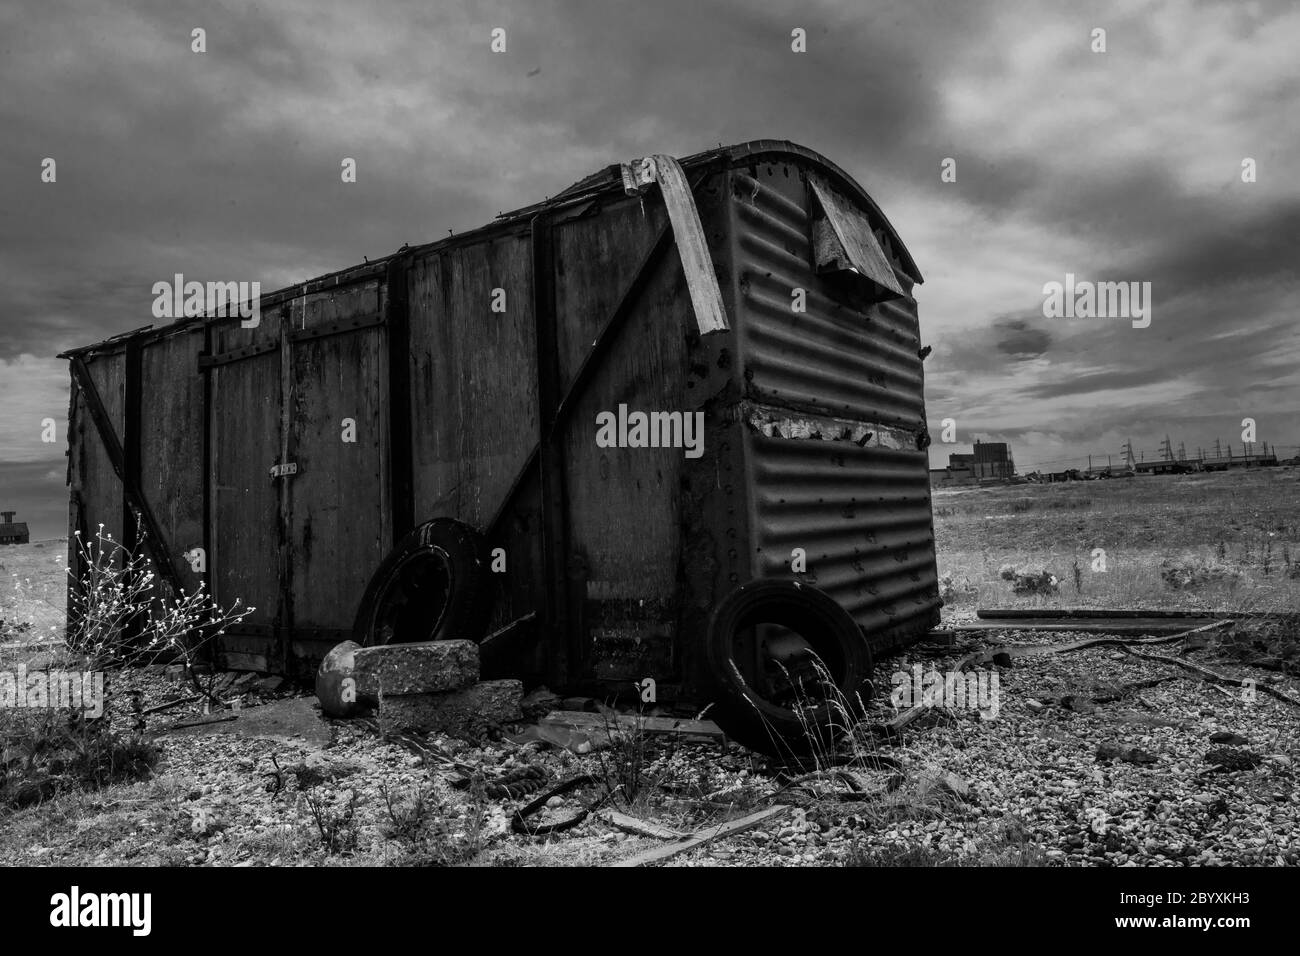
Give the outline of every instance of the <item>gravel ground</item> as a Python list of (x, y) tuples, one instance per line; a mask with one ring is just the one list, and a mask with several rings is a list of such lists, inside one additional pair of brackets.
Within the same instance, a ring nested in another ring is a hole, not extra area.
[[(976, 710), (932, 711), (908, 727), (900, 746), (865, 745), (900, 762), (903, 771), (861, 770), (857, 783), (884, 796), (858, 803), (781, 788), (766, 760), (734, 746), (722, 753), (716, 744), (677, 744), (651, 748), (642, 778), (650, 783), (625, 812), (680, 831), (697, 831), (777, 802), (795, 804), (793, 811), (760, 827), (676, 856), (666, 865), (1018, 864), (1094, 866), (1293, 865), (1300, 863), (1300, 795), (1295, 788), (1296, 731), (1300, 710), (1263, 694), (1249, 704), (1236, 689), (1221, 691), (1181, 670), (1104, 647), (1056, 656), (1020, 659), (999, 671), (1000, 709), (996, 719), (982, 719)], [(537, 794), (495, 800), (454, 786), (458, 774), (356, 722), (332, 722), (320, 745), (223, 733), (160, 735), (161, 761), (152, 780), (64, 796), (0, 819), (0, 864), (320, 865), (466, 863), (484, 865), (588, 865), (621, 860), (662, 842), (624, 833), (593, 815), (574, 829), (538, 838), (510, 832), (510, 813)], [(614, 758), (503, 740), (477, 747), (435, 737), (428, 742), (462, 763), (493, 775), (535, 766), (542, 787), (584, 772), (603, 777)], [(890, 675), (919, 663), (945, 671), (962, 655), (955, 647), (949, 656), (900, 655), (880, 665), (872, 719), (888, 720)], [(422, 788), (429, 809), (420, 843), (396, 835), (385, 792), (402, 815)], [(116, 690), (140, 689), (149, 705), (183, 693), (160, 673), (137, 672), (116, 681)], [(1230, 676), (1266, 681), (1300, 699), (1296, 681), (1196, 653), (1188, 658)], [(553, 801), (534, 822), (557, 822), (572, 816), (598, 792), (590, 788)], [(314, 802), (326, 823), (342, 820), (343, 843), (327, 849), (311, 810)], [(1067, 644), (1082, 635), (1007, 633), (1005, 643)], [(200, 715), (196, 703), (152, 719), (150, 728)], [(275, 767), (300, 769), (275, 782)], [(1160, 684), (1135, 689), (1128, 685), (1163, 678)]]

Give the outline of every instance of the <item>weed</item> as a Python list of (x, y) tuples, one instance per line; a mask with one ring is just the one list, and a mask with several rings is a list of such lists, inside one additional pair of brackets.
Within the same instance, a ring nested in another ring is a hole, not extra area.
[(486, 845), (487, 799), (483, 777), (479, 775), (470, 780), (468, 804), (462, 808), (440, 798), (435, 788), (428, 784), (416, 787), (413, 795), (406, 797), (396, 794), (384, 783), (380, 788), (388, 816), (383, 835), (401, 843), (408, 853), (408, 863), (424, 866), (453, 866), (467, 862), (480, 854)]
[[(131, 551), (104, 533), (102, 524), (93, 542), (75, 538), (79, 556), (76, 570), (69, 568), (67, 649), (57, 655), (65, 673), (57, 678), (54, 662), (47, 665), (50, 682), (61, 681), (68, 695), (20, 708), (0, 707), (0, 806), (17, 807), (39, 802), (67, 789), (95, 789), (117, 780), (146, 776), (157, 761), (157, 753), (144, 737), (146, 724), (139, 693), (111, 693), (111, 669), (145, 663), (161, 656), (182, 658), (187, 665), (204, 643), (254, 610), (250, 608), (219, 609), (201, 586), (191, 594), (173, 595), (158, 582), (143, 550)], [(102, 701), (83, 699), (95, 687)], [(25, 581), (15, 584), (19, 599), (24, 597)], [(71, 678), (75, 678), (79, 696), (73, 702)]]
[(355, 849), (358, 837), (355, 814), (359, 796), (353, 789), (341, 807), (333, 807), (325, 797), (321, 797), (310, 791), (304, 793), (303, 798), (316, 826), (321, 845), (329, 854), (348, 854)]

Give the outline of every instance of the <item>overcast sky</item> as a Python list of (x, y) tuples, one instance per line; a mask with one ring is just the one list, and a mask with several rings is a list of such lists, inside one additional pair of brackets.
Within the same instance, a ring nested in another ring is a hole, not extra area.
[[(977, 437), (1011, 442), (1021, 471), (1081, 455), (1116, 453), (1127, 437), (1150, 457), (1166, 433), (1192, 451), (1219, 438), (1239, 449), (1242, 417), (1256, 418), (1260, 437), (1292, 456), (1300, 439), (1300, 338), (1297, 334), (1300, 156), (1300, 6), (1289, 3), (991, 2), (749, 3), (688, 0), (484, 3), (78, 3), (0, 6), (0, 424), (0, 502), (31, 522), (34, 538), (65, 534), (67, 367), (55, 353), (151, 322), (152, 283), (178, 272), (197, 277), (259, 279), (268, 290), (487, 222), (498, 212), (537, 201), (604, 165), (657, 151), (679, 155), (756, 138), (791, 139), (824, 153), (857, 178), (891, 218), (927, 279), (915, 292), (927, 344), (927, 400), (936, 464)], [(1154, 309), (1148, 329), (1117, 318), (1043, 318), (1043, 285), (1069, 273), (1088, 280), (1151, 282)], [(941, 419), (955, 418), (959, 447), (938, 444)], [(340, 183), (342, 157), (357, 158), (358, 183)], [(42, 444), (40, 421), (59, 421), (58, 444)], [(57, 160), (57, 183), (39, 181), (44, 157)], [(192, 28), (206, 29), (207, 53), (191, 52)], [(492, 28), (506, 29), (506, 53), (489, 50)], [(791, 52), (793, 28), (807, 30), (807, 53)], [(940, 181), (943, 159), (956, 160), (956, 182)], [(1256, 182), (1242, 182), (1242, 159), (1256, 160)], [(1093, 52), (1093, 29), (1105, 28), (1105, 53)]]

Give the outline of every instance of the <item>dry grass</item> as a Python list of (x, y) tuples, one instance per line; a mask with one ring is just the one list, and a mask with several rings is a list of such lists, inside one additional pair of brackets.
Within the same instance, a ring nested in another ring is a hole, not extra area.
[[(1292, 609), (1300, 603), (1300, 472), (1291, 467), (1249, 471), (1056, 484), (999, 486), (965, 489), (935, 489), (934, 506), (938, 567), (947, 615), (979, 606), (1075, 606), (1172, 608), (1250, 612)], [(998, 572), (1005, 566), (1051, 572), (1059, 581), (1056, 591), (1018, 593)], [(1095, 548), (1105, 551), (1105, 571), (1094, 570)]]

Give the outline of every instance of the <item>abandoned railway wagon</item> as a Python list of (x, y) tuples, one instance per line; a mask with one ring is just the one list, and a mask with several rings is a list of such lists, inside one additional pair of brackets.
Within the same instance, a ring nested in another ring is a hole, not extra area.
[(915, 640), (938, 621), (921, 349), (913, 288), (922, 277), (898, 235), (868, 193), (826, 157), (786, 141), (757, 141), (680, 159), (659, 155), (607, 168), (540, 204), (500, 216), (491, 225), (265, 295), (242, 317), (193, 316), (70, 351), (70, 532), (104, 528), (129, 547), (148, 547), (163, 581), (188, 590), (205, 581), (221, 605), (239, 599), (257, 610), (215, 643), (221, 665), (307, 676), (334, 644), (469, 638), (479, 641), (486, 675), (605, 695), (654, 680), (659, 699), (716, 705), (709, 713), (741, 739), (797, 731), (801, 718), (826, 716), (810, 687), (853, 695), (867, 678), (872, 654)]

